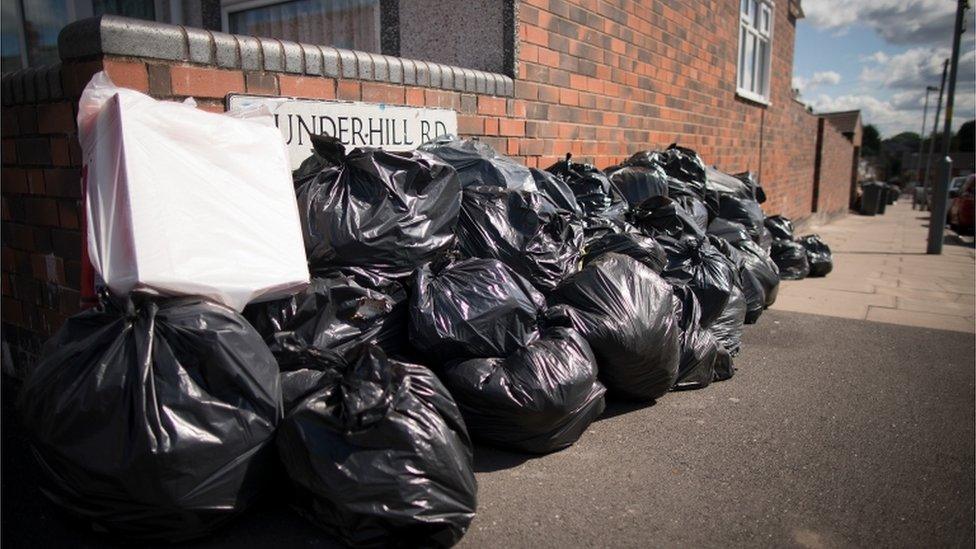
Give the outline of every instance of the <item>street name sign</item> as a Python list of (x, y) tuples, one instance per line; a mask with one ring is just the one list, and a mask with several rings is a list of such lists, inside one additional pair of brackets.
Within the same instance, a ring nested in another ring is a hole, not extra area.
[(321, 134), (336, 137), (346, 146), (347, 151), (360, 146), (376, 147), (392, 151), (404, 151), (414, 149), (423, 143), (443, 134), (457, 134), (457, 114), (454, 110), (434, 108), (418, 108), (359, 102), (292, 99), (288, 98), (244, 95), (235, 94), (228, 97), (228, 109), (232, 109), (265, 106), (270, 110), (286, 144), (293, 169), (297, 168), (311, 153), (310, 134)]

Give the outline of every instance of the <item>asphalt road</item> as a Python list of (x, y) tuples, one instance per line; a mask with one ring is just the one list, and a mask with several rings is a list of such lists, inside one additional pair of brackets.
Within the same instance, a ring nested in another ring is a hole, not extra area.
[[(787, 546), (810, 547), (881, 546), (928, 547), (974, 546), (974, 410), (974, 339), (972, 335), (767, 310), (758, 325), (747, 328), (735, 378), (704, 390), (669, 394), (652, 407), (635, 409), (613, 404), (574, 447), (537, 459), (482, 447), (476, 450), (479, 488), (479, 512), (461, 547), (490, 547)], [(2, 540), (4, 547), (49, 546), (105, 546), (106, 540), (67, 520), (44, 501), (33, 485), (34, 472), (10, 409), (13, 386), (5, 382), (3, 407)], [(279, 502), (269, 501), (195, 547), (332, 546)]]

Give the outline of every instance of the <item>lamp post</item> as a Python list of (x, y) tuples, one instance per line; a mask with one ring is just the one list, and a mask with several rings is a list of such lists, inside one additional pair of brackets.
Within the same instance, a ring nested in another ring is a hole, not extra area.
[(925, 130), (927, 118), (927, 111), (930, 92), (939, 90), (937, 87), (931, 86), (927, 86), (925, 96), (923, 111), (923, 119), (921, 131), (919, 135), (920, 137), (919, 150), (916, 165), (916, 179), (921, 179), (922, 175), (922, 170), (921, 166), (922, 162), (922, 155), (924, 143)]
[(933, 122), (933, 127), (930, 138), (928, 155), (926, 159), (926, 165), (923, 182), (923, 188), (927, 191), (929, 187), (929, 177), (931, 162), (934, 151), (935, 137), (937, 133), (938, 123), (942, 105), (942, 100), (945, 87), (947, 74), (949, 63), (949, 58), (944, 61), (942, 77), (939, 89), (939, 94), (936, 113)]
[(944, 155), (942, 172), (936, 182), (933, 195), (933, 206), (929, 223), (929, 231), (927, 247), (927, 254), (942, 254), (948, 196), (948, 187), (951, 175), (951, 161), (948, 156), (951, 138), (951, 130), (956, 82), (957, 78), (961, 36), (964, 30), (964, 11), (969, 8), (968, 0), (958, 0), (954, 29), (953, 42), (946, 102), (943, 151)]

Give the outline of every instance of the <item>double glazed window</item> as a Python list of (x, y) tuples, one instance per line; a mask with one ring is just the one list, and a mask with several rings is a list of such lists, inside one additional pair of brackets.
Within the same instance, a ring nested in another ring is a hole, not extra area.
[(337, 47), (377, 53), (381, 52), (380, 33), (380, 0), (288, 0), (284, 1), (266, 0), (223, 0), (224, 28), (234, 34), (281, 38), (304, 43), (333, 45)]
[(770, 0), (740, 0), (738, 73), (737, 78), (737, 90), (740, 95), (749, 99), (766, 103), (769, 98), (769, 88), (774, 7)]
[(120, 15), (152, 20), (156, 17), (157, 0), (0, 0), (0, 28), (0, 48), (2, 52), (2, 72), (5, 73), (30, 66), (37, 66), (59, 62), (57, 41), (60, 30), (67, 24), (82, 18), (106, 14)]

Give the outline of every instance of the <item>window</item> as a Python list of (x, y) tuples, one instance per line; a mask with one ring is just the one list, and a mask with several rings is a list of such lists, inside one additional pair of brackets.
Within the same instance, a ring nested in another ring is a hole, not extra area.
[(307, 43), (332, 45), (336, 47), (377, 53), (381, 53), (380, 30), (380, 0), (290, 0), (286, 1), (264, 0), (224, 0), (223, 5), (224, 28), (231, 33), (288, 40)]
[(6, 73), (30, 66), (38, 66), (59, 62), (57, 43), (60, 30), (68, 23), (94, 15), (111, 14), (150, 19), (155, 19), (157, 0), (2, 0), (0, 18), (0, 47), (2, 51), (2, 72)]
[(737, 87), (738, 94), (748, 99), (768, 104), (771, 57), (771, 42), (772, 38), (774, 5), (768, 0), (740, 0), (739, 49)]

